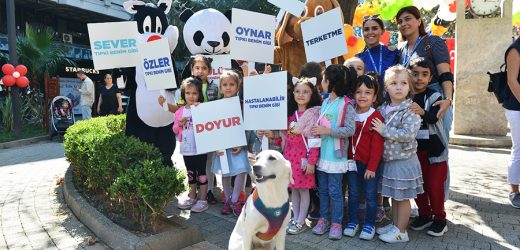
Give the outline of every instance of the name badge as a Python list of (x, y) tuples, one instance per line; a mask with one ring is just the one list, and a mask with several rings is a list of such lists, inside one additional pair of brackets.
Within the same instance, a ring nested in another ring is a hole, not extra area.
[(429, 130), (419, 130), (418, 135), (417, 133), (416, 139), (429, 139)]
[(347, 164), (348, 168), (348, 171), (352, 171), (357, 172), (357, 165), (355, 160), (348, 160), (347, 162), (348, 166)]
[(304, 170), (307, 168), (308, 164), (308, 159), (306, 158), (301, 158), (301, 169)]
[(308, 139), (309, 147), (310, 148), (317, 148), (321, 147), (321, 138), (310, 138)]

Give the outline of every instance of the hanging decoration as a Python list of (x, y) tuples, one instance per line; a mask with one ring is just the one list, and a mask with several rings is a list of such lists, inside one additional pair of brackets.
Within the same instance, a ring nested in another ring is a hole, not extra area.
[(28, 87), (29, 83), (29, 79), (24, 75), (26, 75), (28, 71), (27, 67), (21, 64), (15, 67), (11, 64), (4, 64), (2, 67), (2, 73), (3, 71), (4, 75), (2, 78), (2, 82), (5, 87), (11, 87), (15, 85), (20, 88), (24, 88)]

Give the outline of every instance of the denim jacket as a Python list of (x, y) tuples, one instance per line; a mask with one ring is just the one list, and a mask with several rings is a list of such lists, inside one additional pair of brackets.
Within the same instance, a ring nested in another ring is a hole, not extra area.
[(386, 124), (381, 134), (385, 139), (384, 148), (385, 146), (383, 157), (384, 161), (402, 160), (411, 158), (417, 151), (417, 144), (416, 137), (421, 125), (421, 120), (420, 116), (414, 113), (407, 108), (412, 103), (412, 99), (408, 99), (391, 112), (387, 113), (385, 111), (388, 104), (382, 105), (379, 109), (385, 120)]

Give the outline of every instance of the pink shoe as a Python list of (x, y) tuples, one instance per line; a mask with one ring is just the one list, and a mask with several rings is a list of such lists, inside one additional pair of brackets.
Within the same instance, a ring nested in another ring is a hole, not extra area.
[(189, 197), (188, 197), (179, 201), (178, 208), (183, 210), (190, 209), (196, 202), (196, 200)]
[(234, 215), (238, 217), (242, 211), (243, 204), (240, 202), (235, 202), (237, 203), (232, 203), (232, 210)]
[(312, 230), (313, 233), (317, 235), (322, 235), (326, 233), (329, 229), (329, 223), (326, 219), (322, 218), (320, 218), (317, 223)]
[(332, 225), (329, 232), (329, 239), (334, 240), (338, 240), (342, 238), (342, 225), (338, 223), (332, 223)]
[(208, 201), (204, 200), (198, 200), (195, 205), (191, 208), (191, 212), (198, 213), (202, 212), (207, 210), (209, 206), (208, 205)]
[(228, 200), (221, 209), (221, 214), (225, 215), (229, 215), (233, 213), (233, 211), (231, 207), (231, 202)]

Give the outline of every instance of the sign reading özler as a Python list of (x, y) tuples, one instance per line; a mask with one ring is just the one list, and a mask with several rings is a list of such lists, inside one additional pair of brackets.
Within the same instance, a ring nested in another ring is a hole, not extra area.
[(306, 56), (308, 62), (312, 61), (319, 62), (327, 61), (331, 59), (348, 53), (348, 49), (344, 33), (343, 23), (340, 8), (335, 8), (301, 24)]
[(176, 80), (170, 53), (168, 41), (165, 39), (161, 39), (155, 41), (139, 44), (139, 55), (141, 59), (141, 68), (142, 66), (147, 89), (150, 90), (160, 90), (173, 88), (177, 88)]

